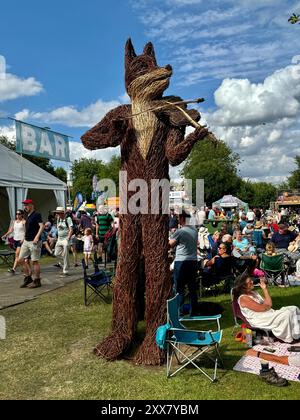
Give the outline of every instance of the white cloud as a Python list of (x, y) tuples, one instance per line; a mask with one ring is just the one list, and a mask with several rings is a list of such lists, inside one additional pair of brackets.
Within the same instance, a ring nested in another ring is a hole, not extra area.
[(64, 106), (48, 112), (30, 112), (29, 110), (25, 109), (16, 114), (16, 118), (21, 116), (35, 120), (42, 121), (45, 123), (52, 123), (61, 124), (70, 127), (89, 127), (94, 125), (99, 122), (108, 111), (120, 105), (127, 100), (124, 94), (119, 100), (114, 100), (106, 102), (101, 100), (101, 99), (79, 110), (74, 106)]
[[(140, 1), (134, 0), (138, 3), (134, 7), (141, 21), (144, 25), (147, 36), (162, 47), (165, 61), (178, 66), (174, 68), (177, 85), (185, 87), (207, 82), (208, 80), (217, 79), (244, 77), (254, 80), (260, 80), (280, 66), (286, 66), (290, 61), (292, 56), (300, 50), (299, 38), (295, 34), (295, 27), (287, 22), (289, 15), (300, 8), (299, 1), (292, 4), (287, 0), (215, 0), (211, 2), (180, 0), (154, 0)], [(216, 48), (219, 55), (214, 55)]]
[(120, 148), (118, 147), (114, 148), (110, 148), (98, 150), (91, 151), (85, 148), (84, 147), (82, 143), (78, 142), (70, 142), (70, 155), (71, 161), (78, 160), (82, 158), (92, 159), (96, 159), (101, 160), (105, 162), (109, 162), (111, 160), (112, 156), (121, 154), (120, 153)]
[(263, 181), (276, 183), (283, 182), (296, 167), (295, 156), (300, 154), (300, 85), (299, 64), (279, 69), (267, 76), (261, 83), (253, 83), (247, 79), (225, 79), (215, 93), (216, 111), (202, 112), (202, 122), (206, 122), (214, 133), (228, 144), (232, 150), (240, 155), (241, 163), (238, 168), (240, 176), (253, 181)]
[(11, 141), (15, 141), (15, 125), (13, 124), (9, 126), (0, 126), (0, 137), (2, 136), (6, 137)]
[(42, 84), (36, 80), (32, 77), (25, 79), (20, 78), (12, 74), (5, 73), (4, 77), (0, 77), (0, 102), (3, 102), (7, 100), (11, 100), (20, 97), (37, 95), (39, 93), (43, 90)]
[(284, 118), (295, 118), (299, 112), (300, 84), (300, 66), (298, 63), (276, 71), (265, 79), (263, 83), (252, 83), (247, 79), (225, 79), (215, 93), (215, 102), (219, 109), (213, 114), (212, 119), (213, 123), (217, 125), (229, 126), (236, 125), (255, 125), (261, 123), (275, 121)]

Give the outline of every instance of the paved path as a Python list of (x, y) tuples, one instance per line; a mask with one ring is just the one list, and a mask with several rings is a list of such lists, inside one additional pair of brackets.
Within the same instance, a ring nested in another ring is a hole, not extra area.
[(42, 287), (33, 289), (25, 288), (19, 288), (23, 282), (23, 275), (21, 274), (12, 275), (9, 273), (0, 273), (0, 310), (10, 306), (16, 305), (36, 298), (40, 295), (64, 286), (67, 284), (83, 278), (83, 274), (82, 267), (71, 267), (69, 276), (65, 278), (60, 278), (59, 276), (62, 272), (62, 270), (53, 266), (41, 266), (41, 279)]

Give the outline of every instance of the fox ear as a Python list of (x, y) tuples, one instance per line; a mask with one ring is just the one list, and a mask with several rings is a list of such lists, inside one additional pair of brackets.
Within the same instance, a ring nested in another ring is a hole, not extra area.
[(136, 57), (136, 54), (132, 43), (131, 38), (129, 38), (126, 43), (125, 48), (125, 63), (126, 65), (130, 63), (132, 60), (132, 59)]
[(150, 42), (146, 44), (143, 51), (144, 54), (152, 57), (155, 61), (156, 63), (156, 60), (154, 48), (152, 43)]

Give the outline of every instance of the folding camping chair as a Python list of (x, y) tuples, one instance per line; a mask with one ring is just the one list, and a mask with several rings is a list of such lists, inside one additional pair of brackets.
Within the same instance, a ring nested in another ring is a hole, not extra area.
[(95, 270), (93, 274), (87, 274), (87, 267), (83, 258), (82, 260), (82, 264), (84, 276), (84, 302), (87, 307), (94, 299), (98, 297), (106, 303), (108, 302), (109, 293), (112, 288), (112, 274), (108, 272), (103, 270), (99, 270), (97, 264), (95, 264)]
[(284, 261), (284, 254), (280, 254), (272, 256), (267, 255), (263, 253), (261, 256), (260, 268), (264, 271), (266, 280), (270, 283), (278, 286), (282, 284), (286, 285), (290, 285), (287, 273), (287, 268)]
[[(171, 377), (190, 364), (194, 366), (212, 382), (216, 382), (216, 377), (218, 362), (219, 359), (221, 366), (223, 363), (219, 351), (219, 347), (222, 337), (222, 330), (220, 330), (219, 320), (222, 315), (208, 316), (202, 316), (183, 318), (179, 319), (179, 310), (180, 298), (178, 293), (174, 298), (167, 300), (167, 313), (169, 328), (166, 340), (167, 346), (167, 377)], [(214, 332), (210, 330), (195, 330), (187, 329), (180, 321), (216, 321), (218, 325), (218, 330)], [(195, 363), (195, 362), (198, 357), (212, 349), (215, 349), (215, 356), (208, 354), (207, 355), (214, 363), (214, 373), (212, 377)], [(171, 373), (173, 357), (174, 356), (180, 366), (173, 372)]]
[(13, 265), (15, 255), (15, 251), (11, 249), (3, 249), (5, 250), (0, 250), (0, 259), (3, 263), (4, 264), (11, 268)]

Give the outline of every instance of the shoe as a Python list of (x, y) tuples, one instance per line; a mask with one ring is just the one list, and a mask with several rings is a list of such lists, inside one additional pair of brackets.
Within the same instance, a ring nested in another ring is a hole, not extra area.
[(64, 273), (59, 276), (61, 278), (65, 278), (69, 276), (69, 273)]
[(36, 288), (41, 287), (41, 282), (39, 278), (34, 280), (26, 287), (31, 288)]
[(74, 263), (74, 267), (78, 267), (80, 265), (76, 263), (75, 265)]
[(284, 378), (280, 377), (276, 372), (274, 368), (275, 367), (273, 367), (269, 369), (265, 371), (264, 372), (261, 368), (259, 375), (259, 378), (268, 384), (273, 385), (280, 387), (286, 386), (288, 385), (288, 381)]
[(24, 281), (22, 285), (21, 284), (20, 288), (24, 288), (26, 287), (33, 282), (33, 280), (31, 276), (26, 276), (25, 278), (24, 276)]
[(13, 269), (8, 269), (8, 272), (14, 275), (16, 273), (14, 269), (12, 268)]
[(62, 265), (59, 263), (55, 264), (54, 263), (54, 267), (62, 268)]

